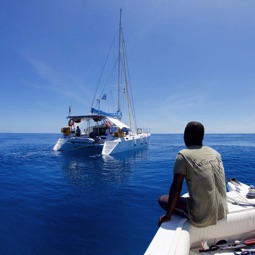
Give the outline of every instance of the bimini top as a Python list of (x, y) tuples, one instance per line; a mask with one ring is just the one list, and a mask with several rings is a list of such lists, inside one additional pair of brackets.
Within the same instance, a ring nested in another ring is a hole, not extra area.
[(71, 116), (67, 116), (68, 119), (72, 119), (75, 121), (73, 122), (80, 123), (82, 121), (90, 121), (88, 120), (92, 119), (96, 122), (101, 121), (101, 120), (107, 118), (104, 116), (94, 114), (96, 115), (91, 114), (93, 115), (81, 115)]
[(97, 114), (102, 116), (111, 117), (119, 119), (123, 118), (122, 117), (122, 113), (119, 111), (113, 113), (105, 112), (104, 111), (93, 108), (91, 108), (91, 114)]

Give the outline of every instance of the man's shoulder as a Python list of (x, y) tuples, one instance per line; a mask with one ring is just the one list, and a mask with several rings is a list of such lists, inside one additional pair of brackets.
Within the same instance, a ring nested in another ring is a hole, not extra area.
[(203, 146), (203, 148), (205, 151), (209, 151), (216, 154), (221, 154), (216, 150), (214, 149), (209, 146)]
[(180, 150), (178, 153), (181, 154), (189, 153), (195, 150), (197, 150), (206, 149), (203, 147), (206, 147), (211, 148), (207, 146), (201, 146), (193, 145), (188, 147), (187, 147)]
[(205, 152), (205, 151), (218, 154), (220, 153), (218, 152), (214, 149), (209, 146), (204, 145), (202, 146), (190, 146), (183, 149), (178, 152), (178, 155), (183, 155), (183, 156), (198, 152), (198, 151)]

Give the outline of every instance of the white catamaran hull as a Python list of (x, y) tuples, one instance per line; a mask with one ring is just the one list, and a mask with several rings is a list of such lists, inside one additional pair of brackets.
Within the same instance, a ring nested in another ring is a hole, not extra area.
[(69, 151), (86, 148), (90, 147), (94, 147), (98, 146), (102, 148), (103, 146), (103, 144), (95, 144), (93, 139), (89, 138), (71, 137), (68, 137), (64, 138), (59, 138), (53, 149), (55, 151)]
[(218, 221), (216, 225), (210, 226), (203, 228), (196, 228), (189, 223), (187, 219), (174, 215), (170, 221), (162, 224), (153, 239), (145, 253), (145, 255), (189, 255), (202, 254), (206, 255), (217, 254), (233, 254), (234, 249), (208, 251), (198, 252), (201, 247), (201, 243), (206, 241), (209, 247), (216, 244), (218, 241), (223, 240), (232, 243), (238, 240), (240, 241), (255, 238), (255, 199), (248, 199), (246, 196), (250, 187), (242, 183), (238, 184), (233, 184), (232, 182), (228, 182), (229, 193), (227, 192), (228, 199), (229, 213), (226, 218)]
[(102, 152), (102, 155), (107, 155), (119, 153), (126, 151), (129, 151), (138, 149), (146, 147), (148, 145), (150, 136), (149, 134), (138, 135), (134, 134), (136, 135), (130, 135), (116, 139), (107, 141), (105, 141)]
[(90, 151), (92, 147), (93, 148), (98, 148), (98, 153), (101, 153), (103, 155), (110, 155), (119, 153), (143, 148), (147, 146), (149, 142), (150, 134), (144, 134), (142, 135), (128, 135), (124, 137), (121, 137), (109, 140), (105, 139), (96, 143), (94, 139), (88, 138), (73, 137), (59, 138), (53, 149), (55, 151), (72, 151), (82, 149)]

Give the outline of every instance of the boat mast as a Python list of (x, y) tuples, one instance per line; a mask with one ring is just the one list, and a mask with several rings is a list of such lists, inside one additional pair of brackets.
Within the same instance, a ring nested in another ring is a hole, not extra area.
[(122, 28), (122, 9), (120, 9), (120, 15), (119, 34), (119, 46), (118, 65), (118, 111), (121, 112), (121, 88), (122, 68), (122, 64), (123, 66), (123, 71), (125, 86), (125, 91), (128, 109), (128, 114), (129, 126), (132, 131), (132, 127), (131, 112), (131, 108), (130, 103), (128, 83), (127, 74), (127, 69), (126, 56), (124, 38)]
[(125, 46), (124, 39), (123, 37), (122, 44), (123, 59), (124, 71), (125, 87), (126, 98), (127, 102), (128, 110), (128, 117), (130, 129), (132, 130), (133, 126), (132, 128), (131, 112), (131, 109), (129, 92), (129, 88), (127, 76), (127, 68), (126, 57)]
[(122, 9), (120, 9), (120, 15), (119, 32), (119, 44), (118, 61), (118, 112), (121, 112), (121, 97), (120, 99), (121, 93), (121, 89), (120, 91), (121, 83), (120, 85), (121, 81), (121, 49), (122, 33), (122, 21), (121, 17), (122, 13)]

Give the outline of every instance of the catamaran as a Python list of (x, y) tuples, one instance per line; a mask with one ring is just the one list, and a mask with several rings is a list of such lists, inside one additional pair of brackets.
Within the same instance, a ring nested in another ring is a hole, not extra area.
[[(69, 107), (69, 113), (67, 117), (67, 126), (61, 128), (62, 137), (59, 138), (53, 149), (55, 151), (70, 151), (84, 149), (88, 151), (96, 149), (103, 155), (110, 155), (127, 151), (139, 149), (147, 146), (151, 135), (149, 128), (138, 128), (136, 124), (136, 120), (129, 75), (126, 54), (122, 23), (122, 10), (120, 10), (120, 15), (118, 45), (117, 57), (113, 61), (113, 67), (109, 68), (110, 75), (106, 77), (106, 81), (103, 85), (103, 89), (99, 92), (101, 82), (106, 71), (106, 65), (111, 55), (112, 46), (109, 52), (96, 90), (89, 115), (71, 115), (71, 111)], [(110, 111), (110, 105), (105, 103), (109, 101), (115, 110)], [(117, 76), (117, 85), (114, 85), (113, 80)], [(123, 118), (127, 119), (128, 124), (124, 123)], [(113, 96), (111, 100), (107, 100), (110, 95)], [(117, 105), (114, 104), (117, 97)], [(117, 38), (116, 34), (115, 39)]]

